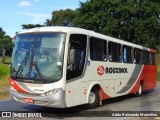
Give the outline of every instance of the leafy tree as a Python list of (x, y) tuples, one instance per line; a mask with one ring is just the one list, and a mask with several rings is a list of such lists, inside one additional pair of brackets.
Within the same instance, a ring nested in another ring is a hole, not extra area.
[(52, 14), (52, 19), (51, 20), (47, 19), (45, 23), (46, 26), (73, 26), (73, 20), (75, 16), (75, 11), (70, 9), (62, 10), (62, 9), (57, 11), (53, 11)]
[[(11, 43), (11, 41), (10, 36), (6, 35), (5, 34), (5, 33), (1, 27), (0, 28), (0, 55), (2, 55), (2, 48), (6, 45)], [(7, 55), (10, 55), (12, 51), (11, 47), (10, 49), (7, 49)]]
[(76, 17), (73, 21), (73, 22), (75, 26), (83, 28), (88, 29), (107, 35), (121, 39), (138, 44), (144, 45), (149, 47), (156, 48), (158, 44), (159, 46), (160, 44), (160, 1), (158, 0), (87, 0), (87, 2), (82, 3), (81, 1), (80, 6), (81, 7), (76, 10)]
[(43, 27), (45, 25), (35, 24), (22, 24), (21, 27), (22, 25), (22, 29), (29, 29), (37, 27)]
[(3, 38), (5, 34), (5, 33), (1, 27), (0, 28), (0, 38)]

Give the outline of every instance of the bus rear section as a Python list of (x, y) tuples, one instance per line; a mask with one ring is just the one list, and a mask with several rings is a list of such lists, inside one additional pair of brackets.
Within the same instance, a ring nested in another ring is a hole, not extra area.
[(138, 80), (137, 84), (134, 87), (130, 93), (134, 93), (134, 92), (138, 91), (139, 87), (140, 87), (141, 84), (142, 86), (142, 88), (143, 90), (147, 90), (155, 88), (157, 83), (156, 81), (157, 77), (157, 71), (158, 59), (157, 57), (158, 55), (155, 50), (151, 49), (148, 51), (144, 50), (142, 51), (143, 53), (142, 60), (143, 58), (143, 68)]

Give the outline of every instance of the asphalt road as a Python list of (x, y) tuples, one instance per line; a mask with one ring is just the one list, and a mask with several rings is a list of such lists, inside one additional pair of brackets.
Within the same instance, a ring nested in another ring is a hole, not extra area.
[[(160, 120), (160, 117), (153, 116), (156, 115), (153, 113), (158, 113), (158, 116), (160, 115), (160, 87), (160, 83), (158, 83), (156, 88), (145, 92), (142, 97), (135, 97), (135, 95), (128, 95), (111, 99), (103, 101), (103, 106), (97, 107), (99, 108), (89, 110), (84, 107), (86, 106), (80, 106), (71, 108), (63, 109), (59, 109), (44, 107), (27, 104), (20, 103), (13, 101), (10, 100), (6, 101), (1, 101), (0, 99), (0, 111), (8, 111), (27, 112), (38, 112), (42, 114), (42, 120), (45, 115), (45, 117), (49, 117), (48, 119), (58, 118), (62, 119), (66, 119), (70, 120), (77, 119), (83, 120), (84, 118), (86, 119), (90, 119), (94, 120), (93, 116), (94, 117), (98, 117), (101, 119), (106, 119), (105, 117), (109, 118), (108, 116), (114, 115), (118, 115), (121, 117), (114, 117), (115, 120), (118, 119), (126, 119), (126, 120), (132, 116), (130, 116), (121, 118), (123, 112), (126, 114), (131, 113), (135, 114), (137, 111), (141, 111), (137, 113), (139, 114), (140, 112), (145, 113), (147, 113), (143, 111), (148, 111), (148, 113), (151, 113), (152, 118), (155, 119)], [(138, 117), (133, 116), (135, 117), (132, 117), (132, 120), (136, 119), (137, 120), (141, 119), (138, 115)], [(159, 112), (152, 112), (154, 111), (159, 111)], [(120, 111), (120, 115), (119, 113)]]

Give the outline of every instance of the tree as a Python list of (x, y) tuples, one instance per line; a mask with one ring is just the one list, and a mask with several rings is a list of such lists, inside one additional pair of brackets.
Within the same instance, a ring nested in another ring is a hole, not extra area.
[(73, 22), (75, 26), (83, 28), (88, 29), (107, 35), (121, 39), (138, 44), (144, 45), (150, 47), (154, 48), (158, 47), (155, 45), (160, 45), (160, 1), (156, 0), (122, 0), (124, 1), (116, 0), (89, 0), (86, 2), (82, 3), (81, 1), (80, 6), (81, 7), (76, 10), (76, 17), (73, 21), (75, 22)]
[(5, 34), (5, 33), (1, 27), (0, 28), (0, 38), (3, 38)]
[[(2, 48), (6, 45), (11, 43), (11, 39), (10, 36), (6, 35), (6, 34), (0, 26), (0, 49), (1, 47), (0, 51), (0, 55), (2, 55)], [(11, 55), (12, 49), (11, 48), (7, 50), (7, 55)]]
[(62, 10), (62, 9), (57, 11), (53, 11), (52, 14), (52, 19), (51, 20), (47, 19), (45, 23), (46, 26), (73, 26), (73, 20), (75, 16), (75, 11), (70, 9)]
[(22, 25), (22, 29), (29, 29), (37, 27), (43, 27), (45, 25), (35, 24), (22, 24), (21, 27)]

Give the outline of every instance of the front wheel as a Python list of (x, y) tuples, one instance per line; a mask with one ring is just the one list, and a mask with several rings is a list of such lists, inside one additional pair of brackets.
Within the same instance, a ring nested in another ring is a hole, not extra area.
[(88, 101), (88, 107), (92, 109), (97, 107), (99, 105), (100, 99), (99, 91), (96, 89), (94, 89), (90, 91)]
[(136, 96), (139, 96), (137, 97), (142, 96), (143, 90), (143, 84), (141, 82), (138, 89), (138, 93), (137, 91)]

